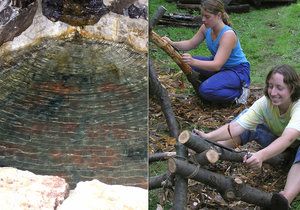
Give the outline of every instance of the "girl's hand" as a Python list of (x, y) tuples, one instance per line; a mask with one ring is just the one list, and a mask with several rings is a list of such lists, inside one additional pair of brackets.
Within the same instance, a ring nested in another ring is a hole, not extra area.
[(196, 134), (196, 135), (201, 137), (205, 139), (207, 139), (207, 134), (205, 132), (195, 129), (194, 130), (193, 128), (192, 133)]
[(194, 60), (194, 58), (188, 53), (184, 53), (183, 55), (182, 53), (182, 58), (184, 62), (190, 65), (192, 65), (192, 64)]
[(172, 45), (173, 41), (172, 43), (171, 39), (166, 36), (162, 37), (162, 39)]
[(249, 158), (248, 154), (243, 157), (243, 163), (244, 163), (250, 167), (251, 168), (256, 169), (260, 169), (262, 166), (262, 162), (263, 162), (261, 158), (257, 152), (256, 153), (252, 153), (250, 157)]

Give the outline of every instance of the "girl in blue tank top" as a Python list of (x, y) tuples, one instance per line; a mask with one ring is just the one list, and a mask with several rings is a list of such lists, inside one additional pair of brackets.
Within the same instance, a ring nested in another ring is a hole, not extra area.
[(250, 65), (242, 49), (238, 38), (234, 30), (230, 27), (229, 16), (225, 11), (223, 2), (220, 0), (206, 0), (201, 5), (202, 23), (203, 23), (198, 31), (191, 39), (175, 42), (166, 37), (163, 38), (170, 43), (175, 48), (179, 50), (187, 51), (195, 48), (205, 40), (208, 48), (212, 55), (210, 57), (196, 56), (192, 56), (188, 53), (184, 53), (182, 56), (183, 61), (190, 65), (194, 71), (200, 73), (199, 77), (200, 81), (196, 86), (196, 90), (200, 97), (205, 100), (218, 103), (231, 102), (235, 101), (239, 103), (246, 103), (249, 94), (250, 76)]

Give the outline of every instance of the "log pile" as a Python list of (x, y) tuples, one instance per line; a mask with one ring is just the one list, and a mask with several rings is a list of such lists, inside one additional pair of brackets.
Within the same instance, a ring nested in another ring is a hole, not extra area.
[[(196, 135), (188, 131), (183, 131), (178, 138), (178, 142), (188, 148), (196, 152), (186, 158), (187, 159), (179, 158), (173, 154), (171, 155), (168, 153), (164, 155), (159, 155), (165, 158), (159, 160), (163, 160), (169, 157), (168, 164), (168, 172), (159, 176), (150, 178), (149, 187), (150, 190), (162, 187), (171, 187), (174, 176), (179, 175), (183, 178), (197, 181), (216, 189), (226, 201), (242, 201), (262, 207), (268, 208), (270, 206), (272, 194), (251, 186), (245, 183), (242, 178), (236, 176), (234, 177), (227, 176), (207, 170), (204, 166), (210, 164), (214, 164), (219, 161), (243, 162), (243, 158), (247, 153), (247, 151), (236, 151), (213, 142), (211, 142)], [(278, 168), (285, 166), (289, 166), (292, 162), (294, 153), (290, 151), (285, 151), (285, 152), (264, 162)]]
[[(258, 6), (269, 3), (294, 3), (298, 1), (294, 0), (246, 0), (248, 1), (240, 0), (223, 0), (224, 3), (226, 7), (230, 8), (231, 7), (239, 6), (245, 4), (251, 5)], [(177, 3), (182, 4), (189, 4), (200, 5), (203, 0), (178, 0)]]
[[(224, 0), (225, 8), (226, 6), (226, 11), (229, 13), (242, 13), (249, 12), (250, 10), (251, 5), (252, 5), (257, 8), (258, 7), (268, 4), (268, 5), (281, 4), (288, 4), (298, 2), (295, 0), (249, 0), (245, 1), (239, 0)], [(192, 27), (196, 28), (200, 26), (202, 23), (200, 14), (199, 16), (194, 16), (186, 14), (179, 14), (173, 13), (175, 14), (169, 13), (171, 14), (166, 14), (160, 19), (158, 24), (163, 25), (175, 26)], [(173, 0), (173, 2), (176, 2), (177, 7), (181, 9), (184, 9), (200, 11), (200, 8), (202, 0), (179, 0), (177, 1)]]
[[(188, 180), (191, 179), (198, 181), (217, 189), (225, 200), (230, 201), (243, 201), (263, 207), (269, 207), (271, 203), (271, 194), (245, 184), (241, 178), (237, 177), (227, 177), (221, 174), (212, 172), (201, 167), (210, 164), (214, 164), (220, 160), (224, 160), (242, 163), (247, 151), (242, 151), (238, 152), (234, 150), (209, 141), (187, 131), (183, 131), (177, 138), (176, 149), (176, 153), (170, 153), (154, 154), (149, 157), (149, 162), (168, 160), (168, 172), (154, 177), (150, 177), (149, 182), (149, 190), (160, 188), (171, 188), (175, 185), (173, 205), (173, 209), (186, 209), (187, 203)], [(150, 60), (150, 91), (158, 100), (168, 124), (171, 136), (176, 137), (179, 131), (177, 122), (172, 109), (169, 97), (167, 92), (160, 83)], [(193, 75), (190, 67), (184, 64), (179, 53), (169, 44), (153, 31), (153, 28), (163, 16), (165, 10), (161, 7), (149, 25), (150, 40), (169, 55), (180, 68), (187, 77), (190, 83), (195, 87), (197, 83), (196, 79), (198, 75)], [(294, 157), (293, 153), (287, 151), (269, 160), (268, 163), (277, 167), (289, 165)], [(188, 149), (195, 151), (192, 155), (188, 155)]]
[[(245, 1), (241, 2), (228, 0), (226, 1), (224, 1), (226, 9), (227, 12), (230, 13), (235, 12), (233, 13), (238, 13), (249, 12), (250, 10), (250, 6), (249, 1)], [(180, 0), (177, 2), (177, 6), (178, 8), (187, 9), (200, 10), (200, 6), (202, 1), (196, 0)]]

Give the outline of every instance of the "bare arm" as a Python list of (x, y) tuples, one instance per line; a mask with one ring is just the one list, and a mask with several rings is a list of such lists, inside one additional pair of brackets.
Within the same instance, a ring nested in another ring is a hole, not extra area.
[(180, 41), (176, 42), (170, 40), (169, 38), (165, 37), (163, 38), (167, 41), (174, 47), (178, 49), (179, 50), (187, 51), (193, 49), (195, 49), (205, 38), (205, 30), (206, 30), (204, 25), (201, 25), (201, 26), (197, 32), (191, 39), (187, 40)]
[(183, 61), (192, 66), (194, 66), (205, 70), (214, 71), (219, 71), (226, 62), (235, 46), (236, 46), (237, 38), (234, 32), (230, 30), (230, 31), (225, 32), (220, 41), (218, 49), (213, 61), (204, 61), (195, 59), (189, 54), (183, 54)]
[(291, 128), (286, 128), (280, 137), (278, 138), (268, 146), (265, 148), (255, 153), (253, 153), (252, 157), (246, 160), (245, 159), (245, 163), (254, 168), (259, 168), (262, 166), (262, 162), (271, 158), (281, 153), (291, 145), (296, 139), (300, 137), (300, 132), (295, 129)]
[[(218, 141), (222, 141), (230, 139), (231, 137), (228, 131), (228, 124), (225, 124), (225, 125), (211, 132), (207, 133), (206, 133), (199, 131), (196, 133), (200, 136), (206, 139), (217, 142)], [(235, 121), (231, 121), (233, 122), (230, 122), (230, 130), (232, 137), (234, 137), (238, 136), (244, 132), (246, 130)]]

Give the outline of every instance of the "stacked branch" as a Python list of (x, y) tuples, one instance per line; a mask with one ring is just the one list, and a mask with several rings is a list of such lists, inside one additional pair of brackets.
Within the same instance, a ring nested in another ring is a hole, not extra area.
[[(178, 141), (187, 147), (193, 150), (199, 154), (194, 155), (194, 159), (196, 159), (198, 163), (205, 162), (212, 162), (214, 161), (205, 160), (206, 155), (204, 159), (202, 153), (208, 150), (214, 150), (217, 155), (217, 159), (231, 161), (232, 162), (243, 162), (243, 156), (247, 155), (247, 151), (236, 151), (230, 148), (225, 147), (222, 145), (204, 139), (199, 136), (194, 134), (189, 131), (184, 131), (178, 136)], [(264, 162), (269, 164), (274, 167), (278, 167), (287, 166), (291, 163), (295, 154), (294, 151), (288, 149), (284, 152)], [(216, 159), (214, 156), (213, 159)]]
[[(176, 174), (175, 177), (176, 181), (175, 186), (175, 194), (173, 204), (173, 208), (176, 209), (183, 209), (186, 207), (187, 203), (187, 197), (188, 179), (185, 178), (178, 174)], [(157, 11), (150, 23), (149, 26), (150, 39), (156, 44), (162, 44), (162, 46), (167, 46), (163, 39), (152, 30), (159, 20), (162, 17), (166, 10), (165, 8), (161, 6)], [(178, 157), (186, 158), (187, 156), (187, 150), (185, 146), (178, 143), (178, 140), (177, 142), (176, 153)], [(191, 72), (192, 72), (191, 67), (186, 64), (182, 61), (180, 54), (176, 54), (178, 58), (176, 63), (186, 67), (185, 72), (186, 75), (192, 75)], [(172, 51), (172, 47), (165, 47), (163, 48), (168, 49), (170, 48)], [(177, 139), (178, 135), (177, 133), (176, 137)]]
[(216, 173), (210, 171), (202, 168), (198, 165), (191, 164), (185, 161), (173, 158), (169, 160), (168, 165), (169, 171), (172, 173), (179, 174), (183, 177), (201, 182), (210, 186), (218, 190), (224, 199), (228, 201), (240, 200), (263, 207), (269, 207), (271, 203), (271, 194), (252, 187), (244, 183), (239, 179), (235, 179)]
[(174, 157), (176, 156), (176, 152), (164, 152), (160, 153), (156, 153), (149, 155), (148, 162), (149, 160), (149, 163), (160, 161), (168, 160), (169, 158)]
[(163, 87), (158, 79), (151, 60), (150, 58), (149, 63), (149, 86), (150, 94), (156, 98), (162, 109), (162, 111), (166, 119), (170, 134), (173, 137), (177, 137), (179, 134), (178, 124), (176, 120), (175, 115), (172, 108), (171, 102), (169, 98), (168, 93), (164, 87)]
[[(229, 13), (245, 13), (250, 11), (250, 5), (248, 4), (240, 4), (238, 5), (227, 5), (226, 7), (226, 11)], [(200, 6), (200, 4), (193, 4), (181, 3), (177, 3), (177, 7), (182, 9), (186, 9), (199, 10)]]
[(149, 184), (149, 190), (151, 190), (159, 188), (172, 188), (174, 185), (174, 174), (173, 174), (168, 171), (166, 173), (152, 177), (150, 177)]

